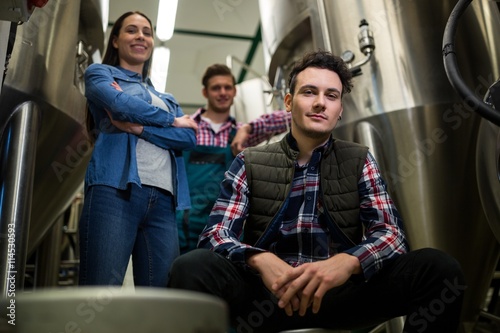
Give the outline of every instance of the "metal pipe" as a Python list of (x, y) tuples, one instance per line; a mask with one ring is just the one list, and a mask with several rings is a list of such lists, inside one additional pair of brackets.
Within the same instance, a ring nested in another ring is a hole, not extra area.
[(496, 315), (489, 313), (485, 311), (480, 311), (479, 315), (487, 319), (494, 321), (498, 323), (500, 323), (500, 317)]
[(36, 152), (40, 120), (40, 112), (36, 104), (30, 101), (17, 106), (7, 121), (1, 137), (0, 174), (0, 288), (1, 298), (14, 298), (16, 291), (22, 290), (24, 283), (24, 275), (26, 263), (33, 188)]
[(321, 33), (323, 34), (323, 38), (324, 46), (325, 50), (331, 52), (332, 50), (330, 33), (329, 32), (326, 13), (325, 8), (324, 0), (317, 0), (318, 14), (319, 24), (320, 22)]
[(37, 270), (35, 284), (38, 287), (57, 287), (59, 280), (59, 272), (61, 264), (62, 240), (63, 236), (64, 218), (65, 214), (63, 212), (56, 220), (56, 221), (47, 234), (41, 244), (38, 250), (37, 263), (35, 269)]
[(233, 61), (235, 61), (240, 65), (246, 70), (250, 72), (251, 72), (258, 77), (263, 81), (269, 86), (272, 87), (272, 86), (267, 77), (267, 76), (264, 75), (258, 72), (251, 67), (243, 61), (233, 55), (227, 55), (226, 58), (226, 64), (232, 71), (233, 67)]
[(366, 57), (361, 61), (354, 65), (350, 69), (351, 72), (356, 72), (360, 70), (362, 66), (369, 62), (371, 60), (372, 56), (373, 53), (370, 51), (366, 53)]

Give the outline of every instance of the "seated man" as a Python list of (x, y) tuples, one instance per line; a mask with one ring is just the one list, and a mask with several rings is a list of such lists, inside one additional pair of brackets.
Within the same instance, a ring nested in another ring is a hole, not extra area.
[(333, 138), (331, 133), (343, 114), (342, 96), (351, 90), (351, 74), (341, 59), (328, 52), (320, 51), (307, 54), (294, 65), (289, 76), (290, 93), (285, 98), (286, 110), (292, 114), (291, 132), (280, 142), (260, 147), (247, 148), (234, 160), (221, 185), (221, 192), (211, 213), (208, 224), (200, 237), (198, 249), (176, 259), (171, 270), (170, 287), (198, 291), (218, 296), (228, 303), (233, 327), (239, 332), (277, 332), (284, 330), (316, 327), (330, 329), (355, 329), (373, 326), (395, 317), (407, 315), (403, 332), (457, 332), (465, 287), (463, 274), (457, 260), (436, 249), (422, 249), (409, 252), (400, 216), (387, 191), (376, 162), (367, 147)]

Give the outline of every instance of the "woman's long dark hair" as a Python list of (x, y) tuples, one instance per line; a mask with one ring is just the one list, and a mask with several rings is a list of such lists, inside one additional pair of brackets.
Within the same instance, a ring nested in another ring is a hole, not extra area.
[[(151, 31), (153, 31), (153, 26), (151, 21), (146, 15), (141, 12), (137, 11), (131, 11), (125, 13), (118, 18), (115, 22), (110, 33), (107, 45), (106, 51), (101, 63), (113, 66), (118, 66), (120, 61), (118, 51), (119, 50), (113, 47), (113, 42), (114, 38), (118, 38), (121, 29), (123, 25), (124, 20), (128, 17), (132, 15), (137, 14), (143, 16), (149, 23), (151, 27)], [(144, 64), (142, 72), (142, 79), (145, 80), (149, 76), (150, 66), (152, 59), (152, 55)]]
[[(107, 44), (105, 53), (102, 60), (102, 64), (105, 64), (113, 66), (118, 66), (120, 62), (119, 56), (117, 48), (113, 47), (113, 42), (114, 38), (118, 38), (121, 29), (123, 25), (124, 20), (128, 17), (132, 15), (137, 14), (143, 16), (149, 23), (151, 27), (151, 31), (154, 31), (152, 22), (145, 14), (139, 11), (130, 11), (123, 14), (115, 21), (111, 30)], [(86, 125), (91, 141), (94, 142), (97, 136), (95, 122), (89, 110), (87, 102), (86, 109)], [(149, 76), (152, 59), (152, 55), (144, 64), (142, 72), (142, 80), (144, 81)]]

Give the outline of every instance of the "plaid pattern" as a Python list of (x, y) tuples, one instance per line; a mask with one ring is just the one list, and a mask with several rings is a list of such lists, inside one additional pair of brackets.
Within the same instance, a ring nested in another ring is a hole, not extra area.
[[(275, 111), (271, 113), (263, 115), (250, 123), (253, 129), (248, 141), (248, 146), (254, 146), (264, 141), (269, 139), (275, 135), (286, 131), (291, 120), (291, 113), (284, 111)], [(198, 123), (197, 145), (203, 146), (226, 147), (230, 141), (231, 132), (233, 128), (238, 129), (244, 124), (236, 121), (233, 117), (229, 117), (226, 123), (222, 125), (219, 131), (215, 133), (208, 122), (204, 121), (201, 117), (206, 110), (200, 107), (191, 117)]]
[(368, 153), (361, 177), (358, 184), (360, 200), (360, 220), (366, 231), (361, 243), (352, 247), (340, 230), (328, 230), (322, 204), (318, 194), (320, 181), (319, 167), (324, 147), (316, 150), (308, 164), (303, 166), (296, 165), (288, 207), (281, 222), (280, 234), (275, 237), (276, 241), (265, 249), (254, 248), (239, 241), (248, 212), (248, 191), (243, 152), (236, 157), (221, 186), (221, 193), (212, 211), (206, 228), (200, 237), (199, 247), (209, 248), (229, 258), (234, 262), (245, 265), (246, 252), (269, 251), (274, 253), (292, 266), (296, 266), (303, 263), (326, 259), (339, 252), (344, 252), (355, 256), (359, 259), (366, 279), (368, 279), (390, 261), (409, 250), (402, 227), (402, 220), (386, 190), (386, 186), (381, 176), (377, 165), (372, 155)]

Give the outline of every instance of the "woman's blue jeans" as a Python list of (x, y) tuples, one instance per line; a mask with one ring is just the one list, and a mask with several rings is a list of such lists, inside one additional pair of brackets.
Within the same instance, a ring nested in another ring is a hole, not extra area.
[(134, 184), (130, 184), (126, 191), (107, 186), (95, 185), (88, 188), (85, 193), (83, 209), (79, 224), (80, 256), (79, 285), (122, 285), (131, 254), (135, 286), (147, 286), (166, 287), (169, 269), (173, 261), (179, 254), (178, 236), (173, 196), (169, 192), (150, 186), (144, 186), (140, 187)]

